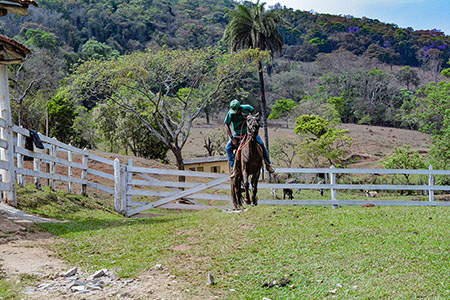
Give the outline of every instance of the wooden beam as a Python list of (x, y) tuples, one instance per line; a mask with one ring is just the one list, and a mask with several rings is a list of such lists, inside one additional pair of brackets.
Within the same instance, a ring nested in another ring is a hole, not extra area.
[(12, 59), (10, 60), (0, 60), (0, 64), (3, 65), (18, 64), (22, 63), (24, 61), (20, 59)]
[(7, 10), (8, 13), (13, 13), (18, 15), (27, 16), (27, 8), (23, 7), (24, 6), (14, 4), (0, 3), (0, 10)]

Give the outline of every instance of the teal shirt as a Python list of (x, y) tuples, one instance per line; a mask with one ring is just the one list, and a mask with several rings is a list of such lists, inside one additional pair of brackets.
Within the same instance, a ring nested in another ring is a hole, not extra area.
[[(241, 135), (246, 133), (247, 131), (246, 118), (241, 114), (232, 114), (228, 112), (224, 121), (224, 124), (231, 124), (232, 128), (236, 135), (240, 136)], [(254, 110), (254, 108), (250, 105), (241, 105), (242, 111), (242, 113), (246, 115), (251, 114)], [(241, 130), (242, 128), (242, 132), (241, 134)]]

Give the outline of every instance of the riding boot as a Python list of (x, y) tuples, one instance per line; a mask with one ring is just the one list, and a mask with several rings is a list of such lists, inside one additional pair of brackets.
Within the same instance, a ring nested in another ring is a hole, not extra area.
[(266, 161), (265, 160), (266, 166), (266, 170), (270, 173), (274, 173), (275, 171), (275, 170), (271, 165), (271, 164)]

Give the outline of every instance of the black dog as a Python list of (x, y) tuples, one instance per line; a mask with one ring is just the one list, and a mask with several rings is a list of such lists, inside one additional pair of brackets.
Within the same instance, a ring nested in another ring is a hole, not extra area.
[(286, 195), (288, 196), (289, 200), (293, 200), (293, 190), (289, 188), (284, 188), (283, 191), (283, 199), (285, 199)]

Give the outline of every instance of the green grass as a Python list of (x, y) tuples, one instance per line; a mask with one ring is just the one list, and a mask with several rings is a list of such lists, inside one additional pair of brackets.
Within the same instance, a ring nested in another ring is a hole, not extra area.
[(19, 294), (18, 287), (13, 284), (10, 282), (4, 279), (0, 279), (0, 299), (10, 300), (21, 299)]
[[(146, 219), (127, 219), (103, 210), (96, 209), (97, 202), (86, 198), (74, 200), (85, 205), (74, 209), (74, 213), (60, 208), (64, 194), (53, 193), (60, 205), (44, 204), (32, 208), (50, 217), (68, 218), (71, 222), (55, 224), (44, 224), (40, 227), (64, 239), (61, 243), (52, 246), (59, 256), (86, 269), (116, 268), (121, 277), (136, 277), (150, 269), (157, 263), (161, 263), (173, 274), (179, 277), (192, 292), (186, 299), (207, 294), (217, 295), (222, 299), (322, 299), (398, 299), (450, 299), (450, 207), (376, 207), (372, 208), (346, 207), (334, 210), (327, 206), (258, 206), (240, 214), (227, 214), (220, 211), (182, 212), (157, 210), (167, 215)], [(265, 288), (262, 284), (288, 278), (296, 288), (284, 287)], [(207, 272), (213, 272), (218, 283), (214, 286), (205, 286)], [(336, 294), (328, 292), (336, 289)]]

